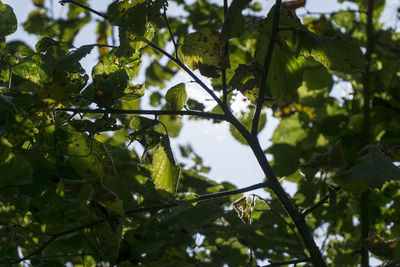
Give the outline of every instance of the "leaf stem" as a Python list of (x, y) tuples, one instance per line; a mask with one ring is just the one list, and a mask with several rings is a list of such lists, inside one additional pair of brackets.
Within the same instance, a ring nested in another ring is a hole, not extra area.
[(291, 264), (295, 264), (305, 262), (309, 262), (312, 260), (309, 258), (302, 258), (304, 259), (291, 260), (279, 262), (273, 263), (266, 265), (261, 266), (261, 267), (265, 267), (280, 266)]
[[(176, 201), (164, 204), (160, 204), (149, 206), (131, 209), (126, 211), (122, 217), (125, 217), (131, 214), (142, 212), (157, 211), (174, 207), (180, 205), (189, 204), (197, 202), (207, 201), (239, 194), (258, 189), (267, 187), (267, 183), (259, 183), (250, 186), (238, 189), (230, 190), (214, 193), (202, 195), (194, 199), (188, 200), (184, 200)], [(110, 217), (102, 219), (70, 229), (57, 233), (50, 235), (51, 237), (38, 248), (32, 252), (22, 258), (13, 261), (9, 261), (4, 264), (16, 264), (30, 259), (34, 256), (38, 255), (55, 240), (63, 236), (76, 232), (89, 228), (93, 227), (102, 223), (115, 219), (115, 216), (110, 216)], [(3, 264), (1, 261), (0, 264)]]
[(256, 108), (253, 119), (252, 124), (251, 135), (256, 138), (258, 131), (259, 120), (264, 101), (264, 97), (267, 85), (266, 83), (270, 65), (272, 59), (275, 42), (279, 29), (280, 11), (282, 0), (276, 0), (275, 6), (272, 8), (275, 8), (274, 12), (273, 17), (272, 27), (270, 40), (268, 45), (265, 59), (263, 67), (264, 69), (262, 74), (261, 81), (260, 89), (258, 95)]
[[(320, 207), (329, 199), (330, 195), (331, 194), (328, 194), (326, 195), (316, 203), (307, 209), (302, 212), (302, 214), (304, 217), (306, 216), (319, 207)], [(336, 191), (340, 190), (341, 187), (337, 186), (338, 187), (334, 187), (335, 192)]]
[(134, 110), (112, 109), (92, 109), (70, 108), (59, 108), (54, 111), (72, 112), (77, 113), (105, 114), (111, 114), (134, 115), (157, 115), (155, 116), (164, 115), (187, 115), (206, 118), (211, 119), (215, 119), (222, 120), (226, 121), (227, 119), (226, 115), (213, 113), (196, 111), (186, 110)]
[(110, 18), (107, 15), (97, 11), (89, 7), (77, 2), (73, 0), (61, 0), (58, 2), (62, 5), (67, 4), (65, 3), (73, 4), (89, 11), (103, 18), (108, 20)]

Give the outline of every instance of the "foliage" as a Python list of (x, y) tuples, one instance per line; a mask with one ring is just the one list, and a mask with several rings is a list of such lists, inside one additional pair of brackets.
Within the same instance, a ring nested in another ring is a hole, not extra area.
[[(67, 262), (75, 266), (252, 266), (268, 261), (274, 266), (298, 263), (308, 266), (368, 266), (369, 251), (392, 266), (400, 262), (399, 170), (400, 152), (400, 75), (400, 37), (398, 31), (379, 22), (386, 1), (351, 1), (357, 6), (356, 10), (341, 10), (316, 16), (295, 14), (296, 7), (305, 6), (305, 1), (277, 2), (268, 12), (258, 1), (233, 0), (228, 7), (221, 2), (200, 0), (190, 4), (186, 1), (123, 0), (111, 2), (105, 14), (97, 11), (95, 2), (66, 0), (60, 1), (68, 10), (65, 16), (55, 17), (48, 1), (32, 0), (35, 7), (22, 25), (25, 31), (39, 38), (34, 47), (22, 41), (11, 40), (20, 22), (10, 5), (0, 3), (0, 266), (64, 266)], [(266, 177), (264, 182), (240, 189), (228, 182), (215, 182), (205, 177), (209, 169), (190, 146), (180, 148), (186, 164), (177, 161), (172, 152), (170, 139), (178, 136), (183, 123), (182, 116), (219, 122), (227, 121), (232, 137), (253, 151)], [(267, 110), (280, 120), (271, 138), (272, 145), (263, 151), (256, 134), (268, 125)], [(74, 48), (76, 37), (88, 23), (97, 19), (97, 44), (84, 44)], [(193, 80), (215, 101), (214, 106), (208, 108), (186, 89)], [(90, 71), (82, 67), (80, 60), (98, 49), (98, 61)], [(182, 80), (165, 91), (169, 81), (183, 71), (192, 79)], [(245, 108), (236, 113), (231, 111), (232, 103), (244, 95)], [(292, 198), (282, 189), (281, 180), (290, 181), (296, 190)], [(352, 93), (340, 98), (334, 96), (341, 84), (350, 87)], [(266, 197), (241, 194), (264, 187)], [(148, 95), (153, 110), (145, 110), (141, 100)], [(144, 151), (142, 155), (130, 146), (132, 142), (139, 142)], [(139, 73), (145, 73), (145, 83), (137, 83)], [(209, 79), (212, 87), (206, 85), (201, 78)], [(272, 156), (271, 165), (265, 155)], [(109, 45), (117, 37), (117, 44)]]

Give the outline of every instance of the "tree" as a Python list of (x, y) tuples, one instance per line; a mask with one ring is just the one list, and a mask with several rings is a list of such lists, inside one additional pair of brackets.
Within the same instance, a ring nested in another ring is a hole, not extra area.
[[(34, 48), (21, 41), (6, 41), (6, 37), (15, 31), (18, 23), (11, 7), (0, 2), (0, 134), (0, 205), (1, 238), (0, 265), (63, 266), (67, 263), (77, 266), (224, 266), (256, 266), (258, 261), (270, 262), (267, 266), (302, 264), (306, 266), (369, 266), (370, 253), (393, 267), (399, 262), (399, 179), (400, 123), (398, 114), (400, 109), (400, 37), (397, 31), (380, 23), (380, 18), (385, 4), (383, 0), (354, 0), (357, 9), (345, 9), (330, 13), (296, 15), (296, 9), (305, 5), (305, 1), (284, 2), (277, 0), (268, 12), (257, 2), (248, 0), (218, 1), (199, 0), (194, 2), (158, 0), (113, 1), (104, 14), (84, 0), (63, 0), (59, 3), (68, 7), (68, 16), (56, 19), (43, 0), (32, 0), (36, 7), (23, 25), (25, 31), (40, 37)], [(229, 182), (218, 183), (207, 178), (207, 169), (190, 146), (181, 146), (182, 156), (194, 162), (191, 166), (176, 162), (169, 139), (178, 136), (183, 117), (229, 123), (231, 134), (253, 152), (266, 177), (265, 181), (239, 189)], [(271, 139), (273, 145), (264, 150), (259, 144), (258, 133), (266, 125), (266, 109), (281, 120)], [(74, 39), (84, 25), (97, 19), (97, 43), (74, 47)], [(194, 81), (214, 100), (216, 106), (210, 111), (186, 91), (186, 85)], [(80, 60), (98, 48), (99, 59), (90, 72), (81, 66)], [(150, 56), (145, 84), (135, 84), (144, 53)], [(187, 73), (193, 80), (183, 80), (165, 91), (161, 88), (180, 71)], [(330, 95), (336, 85), (345, 83), (351, 88), (351, 94), (339, 99)], [(231, 109), (232, 100), (242, 94), (245, 107), (238, 116)], [(140, 108), (140, 101), (149, 87), (153, 88), (150, 98), (151, 110)], [(283, 179), (297, 185), (297, 191), (292, 197), (280, 185)], [(171, 15), (168, 8), (171, 2), (186, 11), (178, 16)], [(268, 197), (240, 195), (264, 187)], [(139, 142), (145, 151), (142, 155), (129, 147), (132, 142)], [(109, 45), (110, 39), (118, 39), (118, 44)], [(274, 156), (272, 162), (267, 161), (266, 154)], [(171, 54), (167, 48), (171, 42), (174, 48)], [(211, 86), (205, 84), (203, 79), (209, 79)]]

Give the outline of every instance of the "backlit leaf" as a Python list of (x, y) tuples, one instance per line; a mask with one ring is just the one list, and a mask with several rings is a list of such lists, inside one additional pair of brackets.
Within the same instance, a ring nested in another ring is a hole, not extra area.
[(197, 32), (193, 33), (186, 36), (182, 47), (182, 51), (184, 56), (185, 63), (193, 70), (199, 69), (203, 76), (215, 78), (219, 76), (218, 71), (224, 66), (223, 53), (222, 49), (223, 47), (223, 43), (218, 32), (212, 30), (207, 28), (205, 28)]
[(172, 110), (180, 110), (185, 106), (187, 98), (186, 86), (185, 83), (180, 83), (168, 89), (168, 90), (165, 97), (167, 102), (169, 106)]
[[(255, 110), (254, 106), (249, 106), (247, 110), (241, 113), (241, 114), (238, 119), (246, 128), (250, 131), (252, 127), (252, 122)], [(247, 141), (246, 140), (239, 132), (236, 128), (231, 125), (230, 126), (230, 131), (233, 137), (238, 141), (243, 144), (247, 145)], [(264, 127), (266, 123), (266, 117), (265, 113), (261, 113), (260, 119), (258, 127), (258, 131), (261, 131)]]
[(104, 176), (104, 170), (102, 165), (100, 161), (97, 157), (93, 152), (93, 143), (85, 133), (72, 133), (68, 141), (68, 154), (70, 163), (73, 169), (80, 175), (82, 179), (92, 179), (96, 178), (100, 176)]
[(365, 64), (365, 59), (357, 42), (349, 37), (345, 36), (326, 37), (317, 35), (310, 33), (302, 35), (302, 53), (305, 56), (311, 56), (316, 60), (322, 63), (327, 68), (330, 70), (346, 73), (354, 73), (363, 71)]
[[(151, 176), (156, 189), (160, 194), (162, 196), (168, 198), (173, 198), (176, 193), (180, 172), (180, 168), (176, 165), (171, 153), (171, 149), (166, 142), (162, 142), (162, 144), (158, 147), (153, 156), (152, 171)], [(164, 135), (163, 139), (168, 139), (168, 137)]]
[(244, 17), (242, 15), (242, 10), (247, 6), (250, 4), (251, 0), (233, 0), (228, 9), (222, 29), (221, 34), (222, 38), (227, 39), (240, 36), (243, 32), (245, 23)]
[(145, 131), (151, 129), (158, 124), (158, 121), (146, 118), (147, 117), (137, 116), (133, 116), (130, 122), (130, 128), (135, 132), (141, 131)]

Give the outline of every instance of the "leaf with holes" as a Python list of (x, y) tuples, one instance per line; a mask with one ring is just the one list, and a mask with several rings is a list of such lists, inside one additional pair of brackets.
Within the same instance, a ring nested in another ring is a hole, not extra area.
[(228, 65), (223, 59), (223, 50), (222, 52), (223, 43), (218, 32), (207, 28), (206, 28), (186, 36), (182, 48), (182, 50), (186, 64), (193, 70), (199, 69), (201, 74), (207, 77), (214, 78), (220, 77), (219, 76), (218, 72), (222, 67), (226, 67)]

